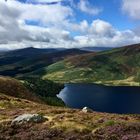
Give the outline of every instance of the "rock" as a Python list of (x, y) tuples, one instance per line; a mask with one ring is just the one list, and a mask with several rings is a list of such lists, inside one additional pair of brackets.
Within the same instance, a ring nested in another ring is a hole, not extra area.
[(87, 113), (92, 113), (93, 111), (93, 110), (87, 107), (84, 107), (82, 110), (82, 112)]
[(24, 114), (22, 115), (21, 115), (16, 118), (12, 121), (12, 124), (20, 124), (28, 122), (32, 122), (39, 123), (43, 122), (47, 119), (41, 115), (37, 114)]

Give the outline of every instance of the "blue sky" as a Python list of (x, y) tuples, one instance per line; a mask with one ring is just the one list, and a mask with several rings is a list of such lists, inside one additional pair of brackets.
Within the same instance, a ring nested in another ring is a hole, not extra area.
[[(8, 46), (11, 50), (13, 48), (33, 46), (36, 47), (65, 47), (69, 48), (76, 47), (84, 47), (88, 46), (97, 47), (116, 47), (136, 43), (140, 43), (140, 1), (138, 0), (75, 0), (12, 0), (14, 1), (9, 0), (6, 3), (5, 0), (0, 1), (0, 33), (3, 33), (0, 36), (0, 48)], [(6, 18), (7, 24), (2, 20)], [(4, 36), (8, 36), (5, 40)], [(13, 35), (13, 31), (16, 33)]]
[[(129, 18), (130, 17), (126, 14), (122, 12), (122, 0), (88, 0), (91, 6), (95, 6), (101, 8), (102, 10), (102, 12), (97, 15), (93, 15), (95, 16), (85, 13), (81, 12), (80, 10), (73, 7), (75, 14), (76, 22), (78, 23), (83, 20), (86, 19), (90, 24), (93, 20), (97, 19), (101, 19), (109, 22), (116, 28), (120, 30), (128, 29), (132, 29), (139, 25), (140, 23), (139, 21)], [(70, 2), (67, 0), (63, 1), (62, 0), (62, 4), (68, 6), (66, 5), (70, 6)], [(34, 21), (29, 22), (30, 21), (26, 22), (29, 24), (33, 24), (34, 25), (39, 23)], [(56, 4), (56, 2), (47, 2), (47, 0), (45, 4)], [(25, 3), (28, 1), (26, 0), (18, 0), (21, 2)], [(32, 0), (28, 2), (36, 4), (38, 3)], [(78, 0), (74, 0), (75, 4), (76, 4), (80, 1)]]

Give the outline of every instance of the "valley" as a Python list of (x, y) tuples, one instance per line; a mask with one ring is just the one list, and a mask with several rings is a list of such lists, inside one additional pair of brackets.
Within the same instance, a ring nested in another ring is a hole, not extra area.
[[(140, 114), (128, 114), (130, 113), (123, 114), (107, 113), (102, 111), (98, 112), (93, 109), (85, 110), (81, 108), (77, 109), (70, 108), (57, 96), (64, 87), (64, 83), (78, 83), (93, 84), (108, 86), (135, 86), (139, 87), (140, 79), (140, 44), (136, 45), (132, 45), (105, 51), (94, 52), (77, 49), (54, 50), (43, 50), (31, 48), (5, 52), (0, 53), (0, 127), (0, 139), (4, 140), (27, 139), (25, 140), (36, 139), (45, 139), (56, 140), (60, 139), (64, 140), (68, 139), (93, 140), (108, 140), (113, 139), (118, 140), (126, 138), (136, 140), (140, 138)], [(39, 115), (44, 118), (45, 118), (43, 122), (29, 121), (26, 122), (23, 118), (23, 123), (19, 121), (15, 124), (11, 123), (18, 117), (23, 116)], [(104, 97), (103, 103), (107, 102)], [(83, 101), (81, 97), (79, 101)], [(109, 109), (111, 107), (105, 106)]]
[(64, 60), (57, 63), (51, 65), (45, 68), (46, 74), (43, 74), (43, 79), (48, 79), (64, 83), (93, 83), (97, 83), (107, 85), (126, 85), (139, 86), (140, 79), (139, 74), (140, 76), (140, 46), (138, 43), (137, 45), (127, 46), (121, 48), (113, 49), (112, 50), (95, 53), (90, 53), (77, 56), (64, 59)]
[(0, 0), (0, 140), (140, 140), (140, 0), (112, 0), (108, 1), (104, 0)]

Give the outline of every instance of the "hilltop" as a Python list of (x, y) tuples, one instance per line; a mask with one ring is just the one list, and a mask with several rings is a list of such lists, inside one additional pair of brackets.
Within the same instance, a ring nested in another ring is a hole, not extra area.
[(124, 46), (124, 47), (112, 49), (113, 50), (104, 51), (96, 53), (90, 53), (72, 57), (64, 59), (63, 61), (60, 61), (45, 68), (43, 69), (46, 71), (46, 75), (44, 71), (43, 78), (64, 83), (70, 82), (75, 83), (75, 82), (98, 83), (113, 85), (134, 85), (138, 86), (140, 81), (140, 44), (136, 44), (134, 45)]

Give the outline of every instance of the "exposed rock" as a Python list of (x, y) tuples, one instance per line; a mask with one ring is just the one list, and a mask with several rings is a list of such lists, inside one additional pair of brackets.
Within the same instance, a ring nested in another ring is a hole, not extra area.
[(93, 110), (87, 107), (84, 107), (82, 110), (82, 112), (87, 113), (92, 113), (93, 111)]
[(22, 115), (21, 115), (16, 118), (12, 121), (12, 124), (20, 124), (28, 122), (32, 122), (39, 123), (43, 122), (48, 119), (42, 116), (43, 115), (35, 114), (24, 114)]

